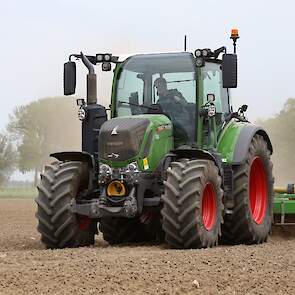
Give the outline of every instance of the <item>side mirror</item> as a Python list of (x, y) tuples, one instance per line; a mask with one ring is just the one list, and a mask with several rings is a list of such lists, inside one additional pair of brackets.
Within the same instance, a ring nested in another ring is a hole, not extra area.
[(75, 62), (68, 62), (64, 64), (64, 95), (70, 95), (75, 94), (76, 82), (76, 66)]
[(236, 88), (237, 86), (237, 55), (235, 54), (224, 54), (222, 58), (222, 64), (223, 84), (223, 88)]

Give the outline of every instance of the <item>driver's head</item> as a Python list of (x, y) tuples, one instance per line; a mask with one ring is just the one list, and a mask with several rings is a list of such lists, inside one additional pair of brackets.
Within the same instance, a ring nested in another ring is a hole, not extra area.
[(167, 88), (167, 84), (166, 80), (162, 77), (160, 77), (155, 80), (154, 85), (156, 87), (158, 95), (164, 95), (168, 92)]

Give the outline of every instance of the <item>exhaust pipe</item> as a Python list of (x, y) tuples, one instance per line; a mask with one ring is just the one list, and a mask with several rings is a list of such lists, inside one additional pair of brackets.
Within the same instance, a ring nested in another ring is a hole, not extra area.
[(87, 75), (87, 105), (96, 104), (97, 102), (97, 78), (94, 69), (94, 67), (87, 57), (81, 52), (81, 56), (83, 64), (86, 66), (89, 72)]

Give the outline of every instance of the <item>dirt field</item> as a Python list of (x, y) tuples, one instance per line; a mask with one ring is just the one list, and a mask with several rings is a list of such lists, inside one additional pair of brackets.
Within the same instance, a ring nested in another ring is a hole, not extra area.
[(216, 248), (205, 250), (170, 250), (165, 245), (155, 246), (148, 245), (111, 247), (98, 236), (95, 247), (89, 248), (58, 250), (44, 250), (36, 230), (35, 207), (33, 200), (0, 200), (0, 294), (295, 294), (295, 236), (273, 235), (268, 243), (257, 246), (236, 246), (228, 247), (220, 246)]

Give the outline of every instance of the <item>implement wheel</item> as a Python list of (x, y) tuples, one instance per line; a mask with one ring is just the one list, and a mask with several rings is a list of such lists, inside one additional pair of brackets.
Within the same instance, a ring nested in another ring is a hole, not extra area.
[(162, 196), (163, 204), (162, 217), (163, 215), (163, 229), (165, 233), (166, 242), (171, 246), (175, 248), (202, 248), (211, 247), (217, 245), (218, 237), (221, 233), (222, 211), (223, 208), (222, 201), (223, 192), (221, 188), (221, 178), (219, 174), (219, 170), (213, 162), (208, 160), (191, 160), (183, 159), (176, 162), (171, 162), (171, 167), (168, 171), (168, 179), (164, 182), (165, 188), (164, 195)]
[(39, 221), (38, 226), (38, 230), (41, 234), (41, 240), (46, 247), (50, 249), (71, 247), (88, 246), (94, 243), (94, 237), (97, 232), (97, 222), (88, 218), (88, 217), (71, 213), (68, 208), (71, 199), (76, 198), (79, 192), (87, 187), (88, 181), (88, 170), (86, 165), (80, 162), (56, 162), (45, 167), (45, 171), (41, 175), (41, 181), (38, 187), (39, 194), (35, 201), (38, 206), (36, 217)]
[(270, 152), (263, 137), (259, 135), (255, 135), (251, 142), (245, 163), (234, 168), (233, 183), (234, 204), (233, 213), (225, 216), (225, 221), (222, 227), (222, 239), (225, 243), (236, 244), (241, 243), (252, 244), (265, 242), (271, 230), (272, 211), (273, 203), (273, 186), (272, 163), (270, 160)]

